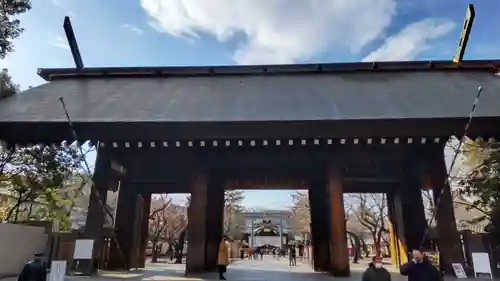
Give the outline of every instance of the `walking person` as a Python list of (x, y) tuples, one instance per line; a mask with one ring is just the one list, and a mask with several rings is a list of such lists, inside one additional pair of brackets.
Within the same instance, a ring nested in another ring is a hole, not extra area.
[(218, 266), (219, 280), (226, 280), (225, 276), (224, 278), (224, 273), (226, 273), (228, 264), (229, 264), (229, 259), (228, 248), (226, 244), (227, 238), (225, 235), (219, 245), (218, 253), (217, 266)]
[(47, 273), (48, 271), (46, 266), (42, 259), (43, 255), (42, 253), (36, 253), (33, 260), (28, 262), (23, 268), (18, 278), (18, 281), (46, 281), (47, 277)]
[(303, 261), (304, 251), (304, 247), (305, 246), (301, 245), (299, 247), (299, 257), (301, 261)]
[(391, 281), (391, 276), (389, 272), (386, 268), (383, 267), (382, 258), (380, 257), (373, 257), (371, 262), (368, 267), (363, 274), (362, 279), (362, 281)]
[(443, 277), (436, 267), (423, 255), (422, 251), (418, 250), (412, 250), (412, 261), (409, 262), (401, 266), (400, 271), (401, 275), (408, 276), (408, 281), (442, 281)]
[(292, 246), (292, 257), (293, 265), (296, 266), (296, 254), (297, 256), (296, 247), (294, 246)]
[(289, 249), (288, 256), (289, 254), (289, 266), (296, 266), (296, 253), (294, 245), (293, 247), (292, 245)]
[(263, 248), (260, 248), (259, 252), (260, 256), (260, 260), (263, 260), (264, 250)]

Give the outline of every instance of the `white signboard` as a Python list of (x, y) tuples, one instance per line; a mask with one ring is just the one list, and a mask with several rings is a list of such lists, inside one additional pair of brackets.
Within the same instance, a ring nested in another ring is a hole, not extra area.
[(64, 281), (65, 273), (66, 275), (66, 270), (67, 262), (65, 261), (52, 261), (49, 275), (49, 281)]
[(75, 242), (75, 246), (73, 258), (76, 259), (92, 259), (92, 255), (94, 243), (94, 239), (77, 239)]
[(452, 266), (455, 274), (458, 279), (462, 279), (467, 278), (466, 272), (465, 271), (462, 265), (463, 264), (457, 263), (452, 263)]
[(480, 278), (487, 277), (493, 279), (490, 263), (490, 261), (488, 253), (482, 252), (475, 252), (477, 253), (472, 253), (472, 258), (474, 273), (476, 278), (482, 277)]

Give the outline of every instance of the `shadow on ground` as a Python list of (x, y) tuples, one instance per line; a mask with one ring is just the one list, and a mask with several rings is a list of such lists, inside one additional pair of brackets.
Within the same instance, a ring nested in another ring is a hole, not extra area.
[[(242, 281), (303, 281), (344, 280), (361, 280), (361, 276), (366, 267), (366, 264), (355, 264), (351, 265), (351, 277), (347, 278), (334, 278), (328, 274), (313, 272), (310, 266), (305, 263), (297, 262), (297, 266), (288, 266), (288, 259), (282, 259), (278, 260), (271, 257), (267, 257), (262, 260), (239, 260), (232, 263), (228, 268), (226, 275), (227, 280)], [(108, 281), (119, 280), (161, 281), (218, 280), (217, 273), (209, 273), (193, 276), (184, 277), (184, 271), (185, 265), (160, 263), (156, 264), (149, 263), (146, 268), (134, 271), (126, 272), (108, 272), (104, 271), (100, 272), (99, 276), (91, 279), (96, 279)], [(393, 281), (406, 280), (398, 274), (394, 274)], [(74, 278), (82, 278), (80, 277), (71, 277)]]
[[(288, 267), (288, 260), (285, 258), (278, 260), (271, 257), (267, 257), (262, 260), (239, 260), (232, 263), (229, 267), (226, 276), (227, 280), (232, 281), (330, 281), (334, 280), (343, 281), (361, 281), (361, 276), (367, 266), (367, 262), (363, 262), (358, 264), (351, 264), (351, 276), (346, 278), (337, 278), (325, 273), (319, 273), (313, 272), (310, 266), (305, 262), (297, 262), (297, 266)], [(148, 263), (146, 268), (133, 271), (123, 272), (111, 272), (101, 271), (98, 276), (92, 277), (67, 277), (65, 281), (77, 281), (77, 279), (89, 279), (101, 281), (117, 281), (121, 280), (126, 281), (186, 281), (211, 280), (218, 280), (217, 273), (208, 273), (196, 276), (184, 276), (185, 264)], [(392, 272), (392, 281), (406, 281), (407, 279), (391, 268), (391, 266), (387, 266)], [(458, 280), (458, 279), (447, 276), (446, 281)], [(473, 278), (467, 279), (472, 280)]]

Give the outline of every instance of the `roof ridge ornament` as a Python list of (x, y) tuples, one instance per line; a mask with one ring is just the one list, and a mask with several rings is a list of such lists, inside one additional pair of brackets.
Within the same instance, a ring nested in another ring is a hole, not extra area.
[(77, 69), (83, 69), (84, 67), (83, 61), (80, 53), (78, 44), (71, 23), (69, 16), (65, 16), (63, 26), (65, 32), (69, 47), (70, 47), (71, 53)]
[(475, 10), (473, 4), (469, 4), (467, 7), (466, 14), (464, 20), (464, 24), (463, 24), (458, 45), (457, 46), (456, 53), (453, 59), (453, 63), (457, 64), (461, 63), (465, 52), (471, 31), (473, 24), (475, 16)]

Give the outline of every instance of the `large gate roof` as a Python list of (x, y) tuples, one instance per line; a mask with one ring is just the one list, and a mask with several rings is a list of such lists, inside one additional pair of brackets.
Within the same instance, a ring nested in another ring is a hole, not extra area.
[(50, 82), (23, 92), (0, 101), (0, 124), (41, 122), (46, 124), (66, 122), (66, 117), (57, 97), (62, 96), (74, 123), (117, 123), (164, 122), (168, 123), (201, 122), (268, 122), (382, 120), (448, 119), (467, 118), (479, 86), (483, 87), (482, 96), (474, 117), (500, 118), (500, 77), (493, 73), (498, 61), (472, 61), (456, 66), (449, 62), (362, 63), (348, 64), (210, 67), (142, 68), (41, 69), (39, 74)]

